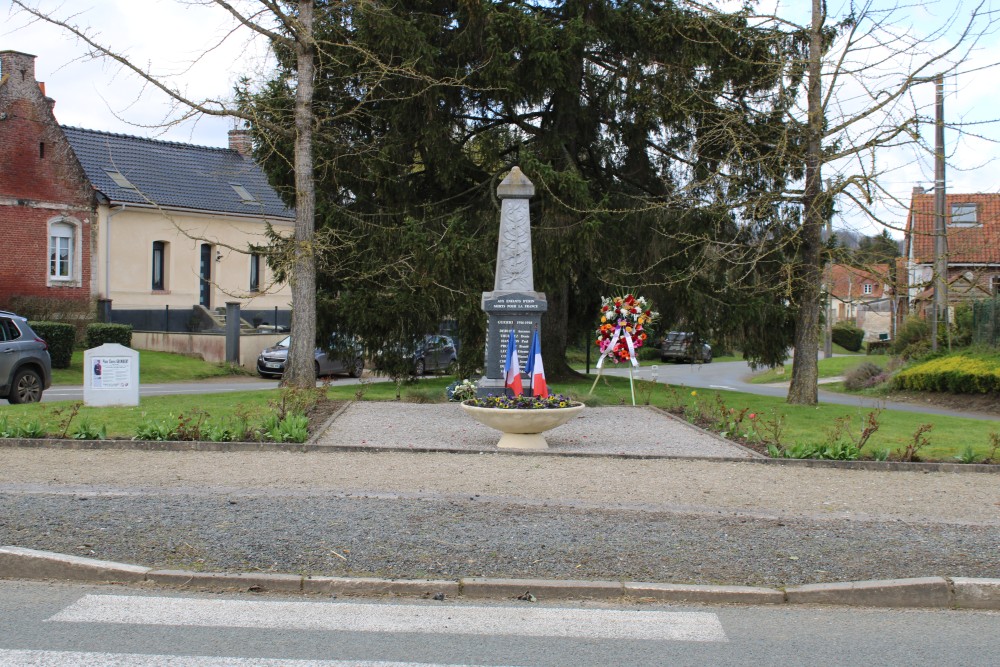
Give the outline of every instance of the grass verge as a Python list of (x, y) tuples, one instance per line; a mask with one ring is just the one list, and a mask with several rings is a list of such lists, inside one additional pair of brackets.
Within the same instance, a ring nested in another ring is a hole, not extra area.
[[(702, 390), (636, 381), (636, 403), (687, 413), (715, 415), (720, 420), (744, 410), (757, 416), (758, 424), (781, 423), (780, 442), (785, 445), (822, 443), (832, 438), (838, 420), (846, 422), (848, 436), (859, 433), (870, 410), (836, 405), (802, 406), (787, 405), (784, 399), (723, 390)], [(109, 437), (130, 438), (141, 424), (154, 421), (178, 422), (181, 418), (204, 414), (206, 420), (216, 423), (242, 418), (256, 419), (273, 411), (282, 398), (282, 390), (272, 390), (193, 395), (177, 395), (142, 398), (138, 407), (80, 408), (69, 430), (84, 420), (95, 426), (105, 425)], [(916, 430), (923, 424), (933, 424), (933, 429), (925, 434), (928, 444), (917, 453), (924, 460), (954, 461), (969, 446), (979, 459), (990, 454), (991, 434), (1000, 434), (1000, 422), (888, 410), (879, 414), (879, 429), (871, 438), (863, 451), (870, 455), (875, 449), (886, 448), (898, 455), (913, 441)], [(592, 378), (553, 383), (552, 390), (596, 406), (630, 405), (628, 379), (604, 377), (590, 396)], [(72, 401), (3, 407), (3, 414), (12, 423), (38, 422), (53, 437), (64, 431), (64, 421), (73, 409)], [(328, 387), (326, 397), (336, 400), (385, 400), (387, 418), (391, 416), (396, 389), (392, 382)], [(422, 403), (443, 402), (445, 388), (454, 378), (437, 377), (402, 386), (402, 401)]]
[[(209, 363), (197, 358), (172, 353), (146, 350), (140, 350), (140, 382), (151, 384), (188, 381), (235, 375), (249, 375), (250, 371), (225, 364)], [(74, 351), (69, 369), (52, 369), (52, 381), (54, 385), (83, 385), (83, 351)]]
[[(818, 378), (838, 377), (842, 375), (848, 370), (869, 359), (863, 356), (853, 355), (842, 357), (834, 357), (818, 360)], [(754, 384), (764, 384), (790, 381), (791, 371), (791, 366), (787, 365), (768, 370), (753, 376), (750, 382)]]

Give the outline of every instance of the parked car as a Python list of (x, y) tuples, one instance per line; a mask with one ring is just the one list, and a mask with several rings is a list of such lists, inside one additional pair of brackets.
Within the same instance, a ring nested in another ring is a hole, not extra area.
[(423, 340), (418, 342), (413, 353), (415, 375), (420, 376), (430, 371), (449, 370), (457, 363), (457, 351), (454, 340), (449, 336), (433, 334), (425, 336)]
[[(328, 353), (324, 348), (316, 348), (314, 366), (317, 377), (326, 376), (336, 374), (346, 374), (352, 377), (360, 377), (364, 369), (364, 362), (359, 345), (350, 345), (347, 350), (339, 349), (335, 336), (331, 341), (330, 348), (337, 351)], [(260, 353), (257, 362), (257, 372), (262, 377), (281, 377), (284, 372), (291, 340), (291, 336), (287, 336), (274, 346), (267, 348)]]
[(385, 371), (387, 367), (400, 361), (404, 369), (408, 363), (409, 368), (415, 376), (421, 376), (429, 372), (441, 370), (449, 371), (457, 361), (457, 348), (453, 338), (447, 335), (435, 334), (428, 334), (408, 345), (402, 344), (391, 345), (375, 354), (375, 364), (377, 369)]
[(37, 402), (41, 400), (44, 390), (51, 386), (51, 361), (47, 343), (30, 328), (26, 319), (8, 311), (0, 311), (0, 398), (6, 398), (11, 404), (17, 404)]
[(710, 345), (706, 342), (696, 339), (692, 332), (677, 332), (668, 332), (661, 341), (660, 356), (662, 361), (680, 361), (710, 363), (712, 359), (712, 350)]

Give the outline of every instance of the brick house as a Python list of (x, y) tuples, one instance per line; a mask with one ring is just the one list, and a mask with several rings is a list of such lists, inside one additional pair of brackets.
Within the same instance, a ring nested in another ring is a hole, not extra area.
[(865, 331), (865, 340), (877, 340), (882, 335), (891, 335), (894, 309), (893, 293), (889, 265), (879, 264), (863, 268), (841, 264), (831, 264), (827, 270), (825, 277), (829, 299), (829, 309), (827, 316), (833, 324), (844, 321), (851, 322)]
[(291, 233), (295, 214), (286, 208), (250, 156), (246, 132), (230, 131), (230, 148), (210, 148), (58, 125), (53, 112), (54, 103), (34, 76), (34, 55), (0, 50), (0, 305), (14, 295), (90, 301), (100, 299), (112, 302), (112, 321), (133, 324), (137, 329), (178, 331), (212, 327), (211, 313), (228, 301), (239, 301), (246, 319), (287, 324), (290, 311), (290, 289), (274, 281), (261, 254), (252, 252), (252, 246), (265, 245), (267, 224), (279, 233)]
[(96, 208), (96, 195), (53, 115), (54, 101), (44, 95), (44, 87), (35, 81), (33, 56), (5, 50), (0, 55), (0, 247), (0, 302), (15, 295), (88, 301), (92, 295), (95, 256), (93, 226)]
[[(1000, 194), (979, 193), (975, 194), (946, 194), (946, 218), (948, 302), (951, 307), (963, 301), (987, 298), (1000, 293)], [(922, 313), (933, 299), (935, 221), (934, 194), (914, 187), (906, 225), (905, 248), (907, 291), (910, 312)]]

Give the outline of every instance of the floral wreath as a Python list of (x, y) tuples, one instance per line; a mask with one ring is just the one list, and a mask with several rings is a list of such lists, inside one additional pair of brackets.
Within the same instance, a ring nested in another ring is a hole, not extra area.
[(600, 325), (596, 330), (597, 336), (596, 343), (602, 353), (596, 368), (601, 368), (605, 357), (609, 357), (615, 363), (629, 362), (638, 367), (637, 350), (643, 346), (648, 337), (645, 328), (659, 315), (652, 310), (644, 297), (629, 294), (623, 297), (602, 297)]

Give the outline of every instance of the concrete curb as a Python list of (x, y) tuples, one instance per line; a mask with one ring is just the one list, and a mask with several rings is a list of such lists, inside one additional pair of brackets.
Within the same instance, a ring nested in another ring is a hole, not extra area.
[[(172, 441), (28, 439), (0, 438), (0, 448), (95, 450), (182, 452), (210, 452), (233, 453), (260, 452), (321, 453), (409, 453), (417, 455), (439, 453), (474, 455), (491, 454), (506, 456), (540, 456), (574, 458), (604, 458), (608, 459), (702, 461), (721, 463), (742, 463), (760, 465), (894, 472), (906, 472), (991, 473), (1000, 475), (1000, 465), (948, 463), (944, 462), (842, 461), (807, 459), (772, 459), (757, 454), (753, 457), (716, 457), (645, 454), (571, 452), (486, 449), (464, 449), (444, 447), (430, 447), (416, 448), (385, 446), (343, 445), (322, 445), (307, 443)], [(743, 446), (726, 441), (733, 446)]]
[(456, 580), (407, 580), (372, 578), (322, 577), (263, 573), (219, 573), (156, 569), (11, 546), (0, 547), (0, 579), (34, 579), (100, 583), (144, 583), (202, 590), (270, 592), (357, 596), (401, 596), (443, 599), (452, 598), (510, 600), (571, 600), (576, 599), (754, 605), (805, 604), (901, 608), (931, 608), (1000, 610), (1000, 579), (925, 577), (919, 578), (814, 584), (777, 589), (764, 587), (601, 581), (481, 578), (464, 578)]

